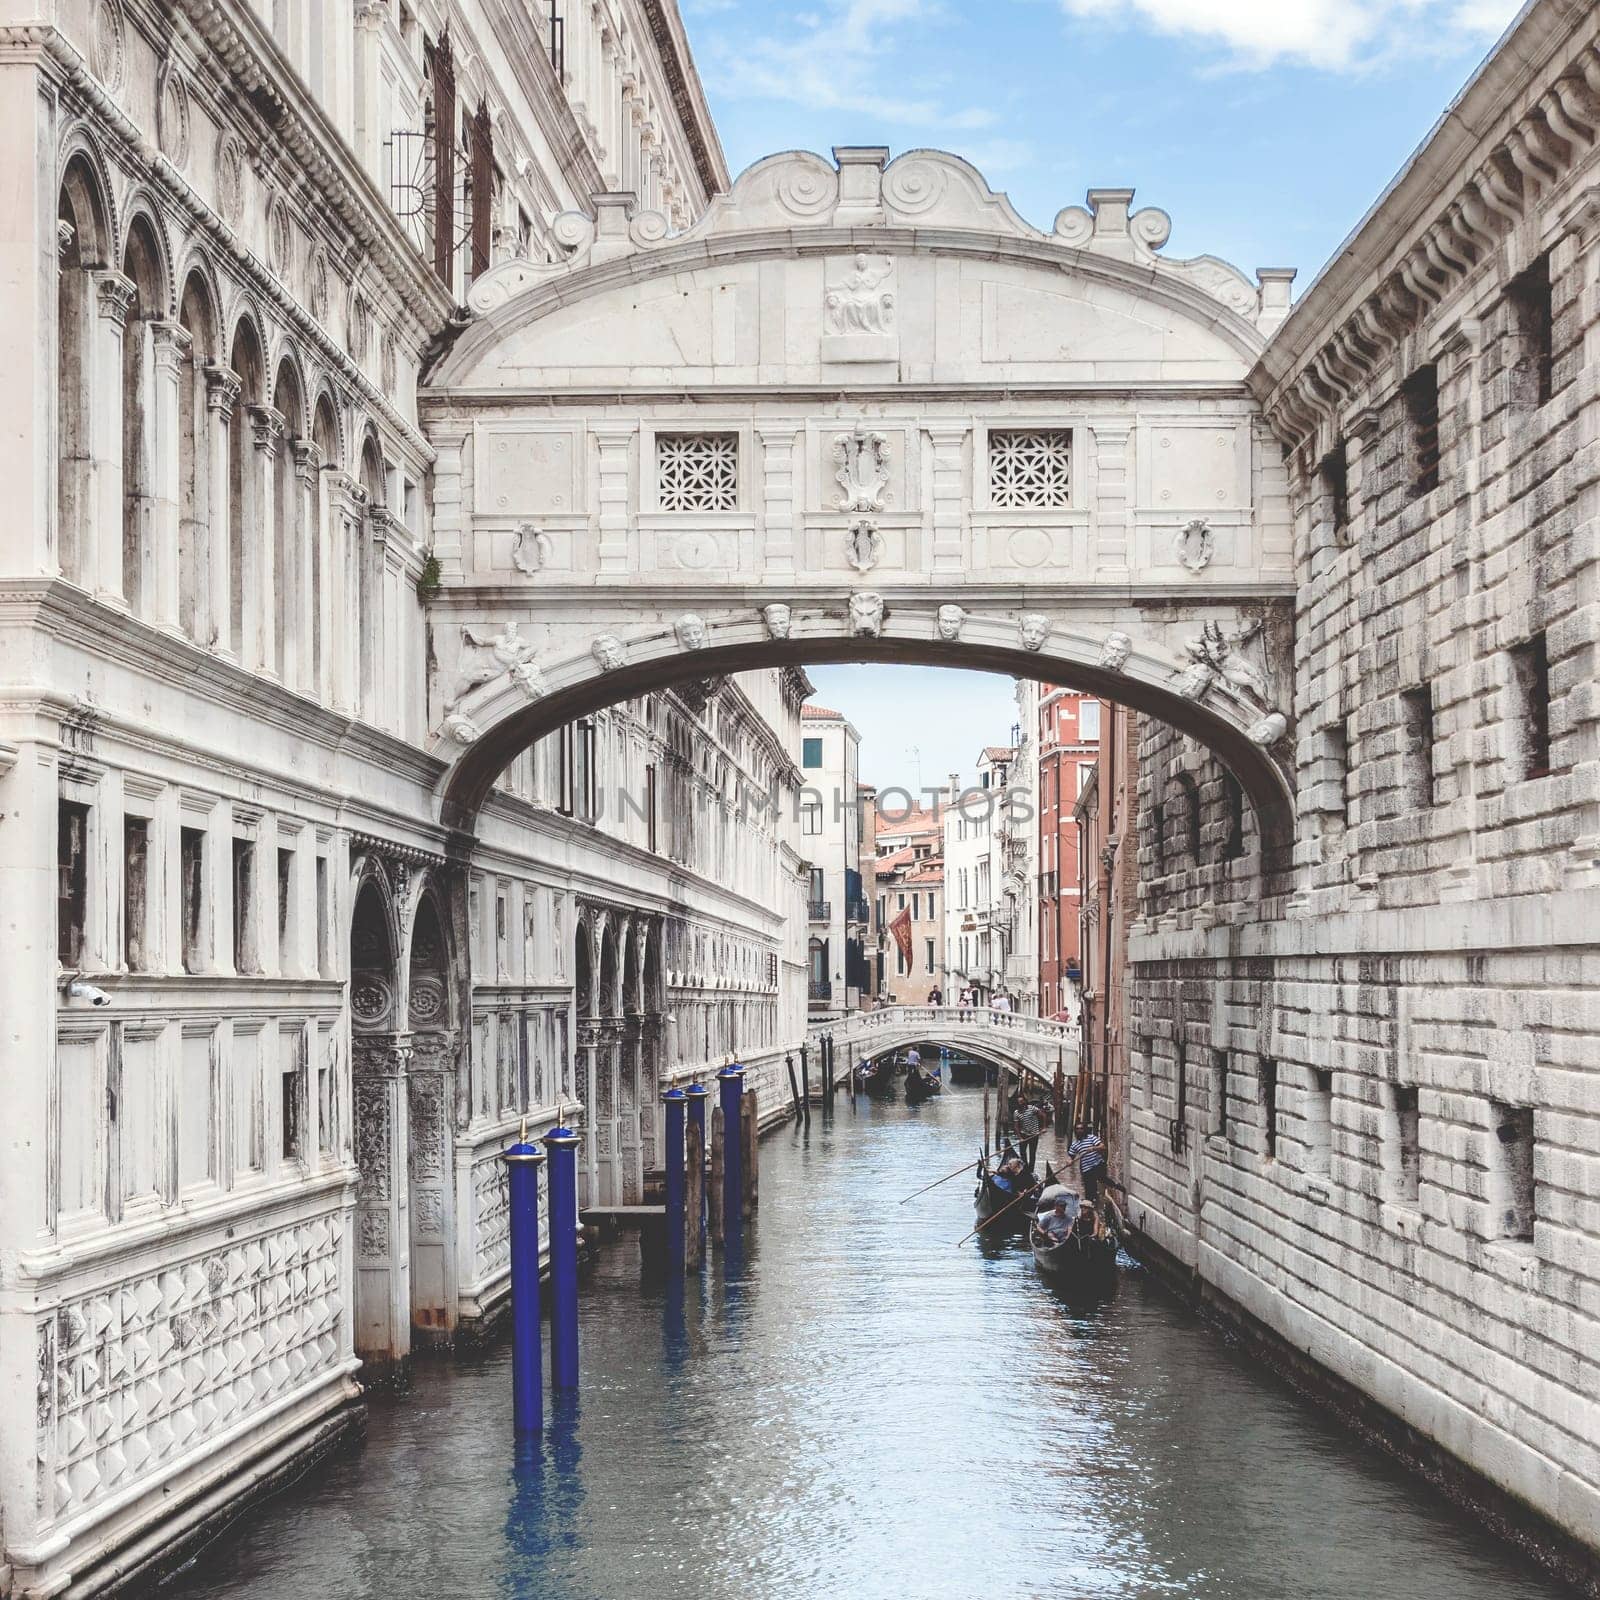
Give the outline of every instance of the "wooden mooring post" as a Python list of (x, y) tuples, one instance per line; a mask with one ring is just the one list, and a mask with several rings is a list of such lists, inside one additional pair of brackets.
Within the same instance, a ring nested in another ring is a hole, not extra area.
[(746, 1217), (752, 1216), (759, 1207), (759, 1124), (757, 1091), (752, 1087), (746, 1087), (741, 1097), (743, 1165), (743, 1212)]
[(709, 1183), (705, 1194), (709, 1203), (710, 1236), (719, 1244), (724, 1240), (723, 1174), (724, 1170), (724, 1129), (722, 1108), (718, 1105), (712, 1109)]
[(684, 1178), (685, 1202), (685, 1266), (690, 1269), (698, 1268), (704, 1260), (705, 1227), (703, 1218), (706, 1193), (706, 1153), (702, 1139), (692, 1136), (686, 1144)]
[(802, 1104), (795, 1069), (793, 1054), (786, 1054), (785, 1061), (795, 1116), (797, 1124), (803, 1117)]
[(809, 1048), (807, 1044), (802, 1044), (800, 1053), (801, 1087), (801, 1104), (805, 1121), (809, 1122), (810, 1118), (809, 1059)]

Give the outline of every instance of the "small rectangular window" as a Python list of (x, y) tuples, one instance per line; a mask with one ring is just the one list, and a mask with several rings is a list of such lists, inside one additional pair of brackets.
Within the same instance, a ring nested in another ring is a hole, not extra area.
[(233, 967), (239, 973), (253, 973), (257, 971), (254, 931), (253, 901), (254, 889), (254, 842), (246, 838), (235, 837), (232, 842), (232, 874), (233, 904), (232, 911)]
[(1098, 701), (1087, 700), (1080, 703), (1078, 723), (1079, 741), (1085, 743), (1098, 742), (1101, 736), (1101, 706)]
[(935, 961), (934, 950), (935, 942), (931, 937), (925, 940), (926, 952), (926, 972), (932, 974), (935, 969)]
[(1184, 1148), (1187, 1143), (1188, 1082), (1186, 1041), (1180, 1036), (1175, 1042), (1175, 1073), (1174, 1084), (1175, 1104), (1174, 1117), (1170, 1133), (1171, 1146), (1174, 1151)]
[(1497, 1223), (1500, 1237), (1515, 1240), (1533, 1239), (1536, 1216), (1534, 1118), (1533, 1109), (1491, 1102), (1493, 1137), (1490, 1158), (1493, 1195), (1498, 1202)]
[(1261, 1058), (1259, 1062), (1259, 1091), (1262, 1110), (1265, 1153), (1267, 1160), (1275, 1159), (1277, 1152), (1277, 1062), (1269, 1058)]
[(1420, 368), (1407, 379), (1402, 390), (1408, 433), (1407, 463), (1410, 473), (1409, 498), (1419, 498), (1437, 487), (1440, 480), (1440, 403), (1437, 368), (1431, 364)]
[(1508, 293), (1514, 349), (1509, 363), (1512, 404), (1522, 411), (1533, 411), (1551, 399), (1553, 383), (1553, 299), (1549, 256), (1547, 252), (1510, 283)]
[(1517, 698), (1518, 726), (1514, 733), (1514, 742), (1520, 746), (1522, 778), (1547, 777), (1551, 771), (1550, 728), (1549, 723), (1550, 689), (1546, 633), (1542, 631), (1511, 650), (1512, 676)]
[(293, 934), (295, 930), (294, 877), (294, 851), (280, 847), (277, 852), (277, 922), (280, 970), (287, 970), (293, 962)]
[(648, 850), (653, 853), (658, 852), (658, 781), (656, 764), (652, 763), (647, 765), (645, 772), (645, 798), (647, 845)]
[(823, 740), (819, 737), (807, 737), (802, 742), (803, 754), (802, 765), (805, 769), (812, 770), (821, 768), (823, 764)]
[(1211, 1133), (1225, 1139), (1228, 1135), (1228, 1080), (1229, 1062), (1228, 1053), (1223, 1050), (1213, 1050), (1212, 1055), (1211, 1113)]
[(1420, 1119), (1418, 1090), (1414, 1085), (1394, 1084), (1391, 1088), (1395, 1143), (1395, 1158), (1393, 1170), (1393, 1190), (1395, 1199), (1405, 1203), (1415, 1203), (1419, 1195), (1420, 1165)]
[(148, 899), (149, 823), (145, 818), (125, 816), (123, 827), (123, 963), (130, 972), (148, 971), (148, 937), (149, 915)]
[(204, 872), (205, 854), (205, 835), (204, 830), (184, 827), (180, 831), (180, 878), (182, 933), (182, 961), (185, 972), (196, 973), (203, 970), (207, 953), (203, 919), (206, 900)]
[(1071, 430), (1064, 429), (993, 430), (988, 437), (990, 504), (997, 509), (1059, 509), (1071, 506)]
[(1342, 533), (1349, 525), (1348, 470), (1348, 443), (1341, 437), (1319, 465), (1322, 490), (1326, 500), (1328, 517), (1335, 532)]
[(731, 511), (738, 510), (738, 434), (732, 433), (657, 434), (657, 485), (659, 509), (666, 512)]
[(1404, 789), (1410, 805), (1416, 808), (1431, 807), (1437, 800), (1434, 764), (1434, 713), (1431, 687), (1425, 685), (1401, 691), (1402, 731), (1403, 742), (1402, 767)]
[(86, 941), (89, 831), (90, 814), (88, 805), (62, 800), (58, 806), (58, 837), (57, 938), (59, 963), (66, 969), (79, 970), (84, 962)]
[(304, 1159), (304, 1072), (298, 1066), (281, 1073), (281, 1156), (284, 1161), (300, 1161)]
[(570, 817), (574, 815), (575, 794), (574, 777), (576, 754), (574, 725), (569, 723), (561, 728), (557, 735), (559, 760), (557, 810), (562, 814)]
[(822, 830), (822, 807), (820, 802), (807, 802), (801, 806), (802, 834), (809, 836), (821, 835)]

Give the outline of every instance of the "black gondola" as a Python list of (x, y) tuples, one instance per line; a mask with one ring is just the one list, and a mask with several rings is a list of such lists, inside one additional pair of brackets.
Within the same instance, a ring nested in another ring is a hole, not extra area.
[(905, 1097), (908, 1103), (919, 1103), (942, 1093), (943, 1084), (938, 1077), (919, 1067), (907, 1069), (905, 1085)]
[(1118, 1243), (1115, 1229), (1110, 1227), (1097, 1234), (1082, 1234), (1076, 1226), (1082, 1200), (1077, 1194), (1066, 1193), (1067, 1209), (1075, 1231), (1064, 1240), (1056, 1241), (1041, 1230), (1038, 1223), (1053, 1207), (1055, 1196), (1047, 1192), (1041, 1195), (1041, 1203), (1048, 1197), (1050, 1205), (1030, 1221), (1030, 1242), (1037, 1268), (1053, 1285), (1065, 1292), (1102, 1292), (1114, 1286), (1117, 1270)]
[[(1009, 1145), (997, 1160), (995, 1172), (990, 1170), (986, 1159), (978, 1163), (978, 1182), (974, 1195), (976, 1221), (988, 1236), (1013, 1231), (1021, 1227), (1030, 1217), (1029, 1202), (1023, 1197), (1038, 1190), (1039, 1182), (1032, 1168), (1024, 1167), (1021, 1174), (1010, 1180), (998, 1176), (998, 1168), (1016, 1153)], [(1047, 1162), (1046, 1182), (1054, 1182), (1054, 1174)], [(1001, 1218), (990, 1226), (989, 1219), (993, 1217)]]
[(885, 1057), (875, 1061), (863, 1060), (856, 1069), (855, 1076), (858, 1089), (875, 1098), (887, 1098), (892, 1096), (894, 1091), (894, 1072), (892, 1059)]

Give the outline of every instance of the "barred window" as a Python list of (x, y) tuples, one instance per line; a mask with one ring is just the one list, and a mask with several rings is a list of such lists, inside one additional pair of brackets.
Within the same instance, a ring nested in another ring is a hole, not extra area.
[(659, 508), (664, 511), (731, 511), (737, 509), (738, 473), (738, 434), (729, 433), (698, 433), (694, 434), (663, 434), (657, 436), (657, 468)]
[(1070, 506), (1070, 429), (993, 431), (989, 436), (990, 500), (995, 508), (1024, 509), (1050, 509)]

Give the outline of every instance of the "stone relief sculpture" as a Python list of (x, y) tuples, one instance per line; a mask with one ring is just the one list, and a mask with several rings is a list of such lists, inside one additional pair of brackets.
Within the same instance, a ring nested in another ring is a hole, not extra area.
[(1273, 712), (1254, 723), (1247, 731), (1248, 737), (1255, 743), (1264, 748), (1269, 748), (1279, 742), (1287, 731), (1287, 720), (1281, 712)]
[(842, 281), (828, 286), (825, 292), (824, 308), (827, 333), (838, 335), (862, 334), (881, 336), (894, 332), (895, 295), (883, 286), (892, 276), (892, 264), (886, 257), (875, 260), (863, 251), (854, 256), (851, 268)]
[(762, 616), (770, 637), (776, 640), (788, 639), (792, 624), (792, 610), (787, 604), (774, 602), (765, 606), (762, 611)]
[(1132, 640), (1130, 635), (1120, 630), (1115, 630), (1108, 634), (1104, 642), (1098, 664), (1102, 669), (1120, 672), (1124, 670), (1132, 649)]
[(872, 518), (861, 518), (854, 523), (846, 536), (845, 545), (846, 558), (850, 566), (859, 573), (869, 571), (881, 562), (885, 549), (885, 540)]
[(445, 719), (441, 729), (445, 736), (464, 746), (472, 744), (480, 737), (481, 731), (471, 719), (459, 713), (453, 713)]
[(958, 640), (968, 612), (958, 604), (949, 603), (939, 606), (936, 618), (937, 631), (940, 639), (950, 641)]
[(624, 647), (615, 636), (608, 633), (599, 635), (591, 644), (591, 653), (603, 671), (607, 672), (614, 671), (622, 665), (624, 660)]
[(1242, 655), (1240, 648), (1261, 631), (1262, 619), (1256, 618), (1234, 632), (1225, 632), (1219, 622), (1204, 622), (1201, 636), (1185, 640), (1185, 649), (1191, 659), (1189, 666), (1178, 675), (1177, 692), (1190, 699), (1201, 700), (1220, 683), (1264, 711), (1270, 710), (1265, 675)]
[(841, 490), (838, 509), (849, 512), (877, 512), (882, 510), (889, 477), (888, 441), (883, 433), (869, 430), (859, 422), (853, 431), (836, 435), (833, 442), (833, 453), (836, 467), (835, 476)]
[(1019, 629), (1022, 646), (1031, 653), (1040, 650), (1050, 630), (1050, 619), (1042, 613), (1026, 613), (1019, 619)]
[(851, 596), (849, 606), (851, 629), (854, 636), (880, 638), (885, 609), (882, 595), (873, 591), (866, 591)]
[(515, 620), (508, 620), (498, 634), (484, 632), (465, 625), (462, 629), (464, 656), (470, 649), (479, 659), (461, 667), (461, 688), (451, 706), (456, 706), (474, 689), (529, 661), (535, 653), (535, 646), (520, 635), (519, 626)]
[(546, 682), (539, 667), (530, 660), (519, 664), (510, 670), (510, 678), (529, 700), (537, 700), (543, 697), (548, 691)]
[(687, 650), (697, 650), (703, 647), (706, 641), (706, 625), (701, 617), (693, 613), (686, 613), (674, 623), (674, 631), (680, 648)]
[(512, 553), (513, 566), (519, 571), (527, 575), (532, 575), (547, 567), (552, 559), (553, 549), (549, 536), (541, 529), (531, 524), (520, 525), (516, 533)]
[(1174, 555), (1178, 563), (1192, 573), (1199, 573), (1209, 565), (1214, 553), (1215, 542), (1209, 523), (1204, 519), (1193, 519), (1174, 536)]

